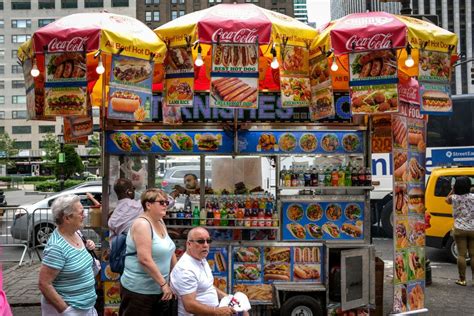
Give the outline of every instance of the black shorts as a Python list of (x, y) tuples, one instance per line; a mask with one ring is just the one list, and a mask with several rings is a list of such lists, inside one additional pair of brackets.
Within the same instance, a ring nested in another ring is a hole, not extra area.
[(119, 312), (119, 316), (132, 316), (136, 315), (145, 316), (157, 316), (155, 315), (172, 316), (177, 315), (177, 300), (163, 301), (161, 299), (163, 294), (142, 294), (131, 291), (122, 286), (121, 287), (121, 302)]

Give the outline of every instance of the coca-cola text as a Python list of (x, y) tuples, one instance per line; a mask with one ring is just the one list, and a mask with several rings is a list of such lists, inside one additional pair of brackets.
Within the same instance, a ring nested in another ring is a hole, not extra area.
[(57, 38), (54, 38), (49, 42), (48, 47), (48, 52), (65, 51), (81, 51), (85, 49), (86, 42), (88, 39), (88, 37), (74, 37), (73, 39), (67, 40), (62, 41)]
[(220, 28), (213, 33), (212, 38), (213, 42), (221, 41), (219, 42), (242, 43), (255, 43), (257, 38), (257, 29), (243, 29), (236, 31), (226, 31)]
[(370, 37), (359, 37), (358, 35), (354, 35), (349, 38), (346, 43), (346, 49), (350, 51), (353, 49), (356, 50), (370, 50), (387, 49), (391, 48), (392, 43), (391, 42), (392, 33), (383, 34), (379, 33), (374, 35)]

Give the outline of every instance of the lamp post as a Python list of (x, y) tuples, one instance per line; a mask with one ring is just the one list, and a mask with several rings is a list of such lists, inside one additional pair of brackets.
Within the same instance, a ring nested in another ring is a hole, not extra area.
[(64, 189), (64, 165), (65, 161), (64, 144), (64, 136), (63, 134), (59, 134), (58, 136), (57, 134), (58, 141), (60, 145), (60, 151), (58, 155), (58, 162), (60, 165), (60, 172), (59, 176), (60, 186), (60, 191), (63, 191)]

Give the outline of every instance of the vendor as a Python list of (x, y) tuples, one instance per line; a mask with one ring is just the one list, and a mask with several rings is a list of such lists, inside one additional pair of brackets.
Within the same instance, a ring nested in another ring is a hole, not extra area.
[[(196, 194), (200, 194), (200, 188), (199, 181), (196, 175), (192, 173), (189, 173), (184, 175), (183, 179), (184, 187), (183, 187), (179, 185), (175, 185), (170, 195), (174, 198), (175, 198), (181, 194), (187, 194), (185, 195)], [(205, 188), (207, 194), (212, 194), (213, 192), (211, 188)]]

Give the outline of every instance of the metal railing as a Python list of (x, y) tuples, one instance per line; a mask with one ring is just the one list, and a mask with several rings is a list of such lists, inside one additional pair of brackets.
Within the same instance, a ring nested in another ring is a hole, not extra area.
[[(21, 266), (27, 252), (30, 259), (30, 265), (32, 260), (31, 253), (31, 249), (29, 248), (31, 235), (27, 233), (30, 229), (30, 223), (26, 217), (27, 212), (25, 209), (16, 207), (5, 207), (0, 209), (0, 245), (2, 248), (11, 247), (19, 247), (24, 248), (19, 261), (19, 266)], [(5, 254), (4, 252), (0, 261), (7, 262), (13, 262), (19, 259), (9, 253)], [(21, 217), (25, 217), (25, 225), (24, 230), (16, 225)]]

